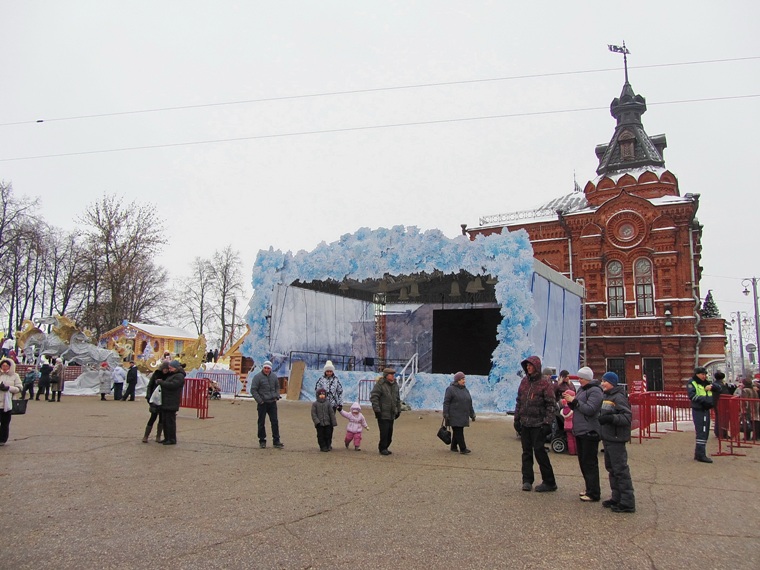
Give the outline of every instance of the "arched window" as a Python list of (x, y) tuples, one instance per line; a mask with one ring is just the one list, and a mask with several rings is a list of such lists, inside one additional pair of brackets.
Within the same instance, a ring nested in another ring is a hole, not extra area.
[(637, 316), (650, 316), (654, 315), (652, 266), (651, 261), (645, 258), (639, 258), (634, 265), (634, 275), (636, 287), (636, 300)]
[(614, 260), (607, 264), (606, 278), (607, 288), (608, 317), (625, 317), (624, 298), (623, 266), (620, 261)]

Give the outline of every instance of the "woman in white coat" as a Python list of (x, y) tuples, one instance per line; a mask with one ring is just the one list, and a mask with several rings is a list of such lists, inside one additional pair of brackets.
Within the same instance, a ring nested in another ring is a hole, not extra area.
[(4, 446), (8, 439), (9, 435), (9, 427), (11, 420), (12, 400), (16, 399), (20, 399), (23, 386), (22, 382), (15, 370), (15, 363), (11, 360), (7, 358), (3, 358), (0, 362), (0, 394), (2, 405), (0, 413), (0, 446)]

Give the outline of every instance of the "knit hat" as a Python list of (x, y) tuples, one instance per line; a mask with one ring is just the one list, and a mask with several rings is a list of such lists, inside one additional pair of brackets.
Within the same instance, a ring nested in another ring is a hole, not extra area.
[(619, 382), (619, 378), (618, 376), (615, 372), (609, 371), (602, 376), (602, 381), (608, 382), (614, 386), (617, 386)]
[(554, 375), (554, 370), (550, 368), (547, 367), (542, 370), (542, 375), (545, 376), (550, 376)]
[(457, 382), (460, 380), (465, 378), (465, 374), (463, 372), (459, 371), (454, 376), (454, 381)]
[(335, 371), (335, 367), (333, 364), (331, 360), (327, 360), (324, 367), (324, 371), (330, 371), (334, 372)]
[(174, 369), (180, 370), (183, 368), (182, 367), (181, 363), (177, 360), (176, 359), (169, 362), (169, 367), (176, 368)]
[(262, 370), (264, 367), (268, 367), (272, 368), (273, 367), (271, 361), (267, 360), (262, 364)]
[(326, 395), (327, 394), (325, 389), (323, 388), (319, 388), (316, 392), (316, 396), (318, 397), (321, 395)]
[(582, 368), (578, 370), (577, 375), (580, 379), (584, 379), (589, 381), (593, 380), (593, 372), (591, 368), (587, 367), (582, 367)]

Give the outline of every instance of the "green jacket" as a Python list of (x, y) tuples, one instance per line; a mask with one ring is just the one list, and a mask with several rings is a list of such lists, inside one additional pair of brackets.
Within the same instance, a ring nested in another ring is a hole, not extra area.
[(394, 420), (401, 410), (401, 404), (398, 383), (396, 382), (391, 383), (385, 377), (381, 377), (376, 383), (371, 392), (370, 400), (375, 415), (380, 414), (380, 419), (387, 420)]

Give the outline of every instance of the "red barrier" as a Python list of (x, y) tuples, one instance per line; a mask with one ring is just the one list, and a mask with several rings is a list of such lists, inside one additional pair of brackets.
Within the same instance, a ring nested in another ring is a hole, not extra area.
[(197, 410), (197, 417), (200, 419), (209, 419), (213, 417), (208, 415), (208, 408), (209, 396), (208, 392), (209, 380), (206, 378), (186, 378), (183, 387), (180, 408), (188, 408)]

